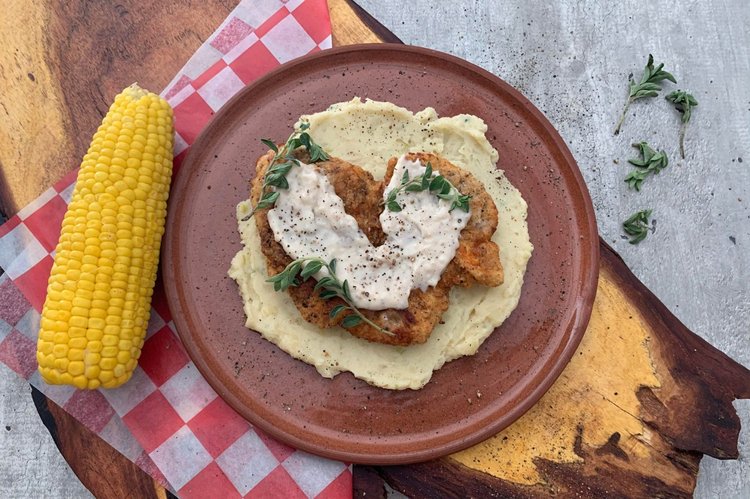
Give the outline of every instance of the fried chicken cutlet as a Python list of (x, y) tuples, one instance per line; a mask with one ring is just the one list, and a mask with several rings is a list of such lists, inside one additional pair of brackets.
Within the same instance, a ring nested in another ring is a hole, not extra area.
[[(493, 201), (480, 181), (468, 172), (434, 154), (422, 153), (408, 153), (406, 159), (426, 164), (429, 160), (433, 169), (445, 177), (463, 194), (471, 195), (471, 217), (459, 236), (459, 246), (453, 259), (445, 269), (437, 285), (426, 290), (414, 289), (410, 292), (407, 309), (360, 310), (368, 319), (395, 334), (389, 336), (364, 323), (347, 329), (352, 335), (374, 342), (401, 346), (425, 342), (449, 305), (449, 292), (452, 286), (467, 287), (473, 285), (497, 286), (503, 283), (503, 270), (500, 262), (498, 246), (490, 240), (498, 225), (498, 213)], [(331, 158), (327, 161), (314, 164), (319, 171), (327, 176), (337, 195), (342, 199), (347, 213), (355, 219), (362, 231), (374, 246), (382, 245), (386, 238), (380, 225), (379, 216), (383, 209), (381, 204), (384, 188), (388, 185), (398, 159), (390, 158), (384, 181), (375, 181), (371, 174), (360, 167), (337, 158)], [(288, 288), (288, 292), (305, 320), (322, 328), (338, 325), (344, 317), (342, 313), (332, 320), (329, 315), (331, 308), (344, 303), (339, 299), (321, 299), (314, 290), (315, 280), (311, 279), (298, 286)], [(266, 259), (269, 277), (283, 271), (292, 260), (276, 240), (267, 218), (268, 208), (257, 211), (255, 218), (261, 241), (261, 249)], [(260, 157), (256, 165), (256, 175), (251, 184), (251, 198), (253, 205), (257, 204), (262, 192), (263, 177), (273, 157), (273, 152)], [(304, 162), (309, 159), (300, 153), (299, 159)]]

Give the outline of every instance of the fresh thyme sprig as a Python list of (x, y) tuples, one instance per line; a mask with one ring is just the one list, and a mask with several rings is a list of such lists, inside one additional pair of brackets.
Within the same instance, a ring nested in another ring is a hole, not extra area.
[(652, 210), (650, 209), (638, 211), (634, 214), (623, 223), (623, 228), (626, 234), (631, 235), (630, 244), (637, 244), (647, 237), (649, 229), (653, 229), (649, 225), (649, 217), (651, 216)]
[(358, 325), (364, 322), (380, 332), (389, 336), (396, 336), (393, 332), (383, 328), (370, 320), (354, 305), (347, 280), (341, 282), (336, 276), (335, 272), (336, 260), (332, 259), (329, 263), (319, 257), (307, 257), (294, 260), (281, 272), (269, 278), (266, 282), (272, 282), (275, 291), (284, 291), (291, 286), (296, 286), (300, 283), (298, 276), (305, 281), (325, 267), (329, 275), (321, 278), (314, 287), (314, 291), (320, 290), (319, 296), (324, 299), (341, 298), (347, 305), (336, 305), (330, 310), (329, 317), (334, 320), (341, 312), (348, 311), (353, 312), (343, 317), (340, 325), (347, 329)]
[(427, 190), (436, 194), (437, 197), (452, 202), (449, 211), (459, 208), (468, 213), (469, 209), (470, 195), (462, 195), (443, 175), (432, 176), (432, 166), (430, 162), (427, 162), (425, 172), (422, 174), (410, 179), (408, 171), (405, 170), (401, 180), (400, 185), (390, 191), (384, 203), (389, 211), (396, 212), (402, 211), (403, 207), (397, 202), (396, 198), (401, 191), (408, 192), (419, 192)]
[(664, 64), (659, 64), (655, 69), (653, 65), (653, 56), (649, 54), (648, 61), (641, 78), (640, 82), (636, 83), (631, 76), (630, 83), (629, 97), (614, 131), (614, 135), (618, 135), (621, 127), (626, 116), (627, 111), (631, 103), (640, 98), (653, 97), (657, 96), (662, 87), (660, 82), (666, 79), (676, 84), (676, 81), (673, 75), (663, 70)]
[[(305, 147), (312, 163), (328, 160), (329, 156), (319, 145), (314, 142), (307, 131), (310, 123), (303, 122), (298, 130), (294, 130), (280, 150), (273, 141), (266, 139), (260, 141), (273, 151), (274, 155), (264, 176), (261, 198), (258, 203), (248, 215), (241, 220), (246, 222), (260, 209), (268, 208), (274, 206), (279, 196), (279, 189), (288, 189), (289, 185), (285, 175), (295, 166), (299, 166), (300, 161), (293, 156), (294, 151), (300, 147)], [(270, 189), (272, 187), (277, 189)]]
[(637, 158), (629, 159), (628, 162), (638, 168), (629, 173), (625, 180), (630, 188), (640, 191), (641, 185), (647, 176), (651, 174), (658, 174), (660, 171), (668, 166), (668, 159), (667, 154), (663, 151), (656, 152), (649, 144), (644, 141), (632, 145), (640, 150), (641, 159)]
[(698, 102), (694, 96), (685, 91), (680, 90), (676, 90), (667, 95), (665, 98), (674, 104), (675, 109), (681, 113), (681, 125), (679, 135), (679, 141), (680, 151), (682, 159), (685, 159), (684, 144), (684, 138), (687, 125), (691, 117), (691, 113), (692, 107), (697, 106)]

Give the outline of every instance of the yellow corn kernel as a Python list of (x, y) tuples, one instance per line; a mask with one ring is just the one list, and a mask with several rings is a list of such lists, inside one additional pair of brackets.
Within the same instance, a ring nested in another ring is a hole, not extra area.
[(123, 366), (130, 360), (131, 356), (131, 354), (129, 350), (122, 350), (118, 353), (117, 357), (118, 363), (122, 364)]
[(96, 365), (94, 365), (86, 367), (84, 374), (87, 379), (97, 379), (101, 371), (100, 367)]
[(42, 313), (37, 351), (39, 370), (44, 380), (52, 384), (66, 384), (88, 389), (117, 387), (129, 379), (137, 363), (145, 336), (156, 274), (160, 239), (164, 231), (167, 200), (172, 168), (172, 111), (167, 102), (133, 84), (118, 95), (94, 136), (81, 164), (76, 185), (62, 227), (48, 286), (47, 298)]
[[(72, 338), (69, 343), (69, 347), (72, 348), (82, 350), (86, 348), (87, 347), (87, 343), (88, 341), (86, 337), (79, 337), (77, 338)], [(58, 346), (57, 344), (56, 347)], [(63, 345), (58, 345), (61, 346)]]
[[(117, 364), (117, 360), (114, 358), (108, 358), (110, 357), (104, 358), (104, 357), (100, 360), (99, 365), (102, 370), (107, 371), (111, 373)], [(102, 382), (106, 384), (104, 381)]]
[(68, 371), (71, 375), (76, 376), (83, 374), (85, 370), (83, 361), (71, 361), (68, 367)]

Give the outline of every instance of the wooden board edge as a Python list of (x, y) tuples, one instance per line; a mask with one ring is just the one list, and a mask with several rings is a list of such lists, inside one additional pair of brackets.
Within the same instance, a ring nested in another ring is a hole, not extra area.
[(710, 373), (704, 373), (716, 378), (716, 381), (725, 386), (735, 399), (745, 399), (750, 398), (750, 369), (741, 365), (688, 328), (661, 302), (657, 296), (636, 277), (619, 254), (600, 237), (601, 254), (621, 280), (623, 284), (636, 293), (637, 300), (656, 322), (655, 326), (661, 326), (661, 329), (672, 331), (685, 349), (710, 353), (711, 367), (716, 368)]
[(390, 43), (403, 44), (404, 42), (354, 1), (352, 0), (347, 1), (351, 5), (352, 10), (367, 27), (385, 43)]
[(402, 41), (354, 2), (350, 0), (327, 0), (332, 31), (332, 41), (334, 46), (340, 46), (363, 43), (402, 43)]
[[(750, 370), (740, 364), (689, 329), (635, 276), (621, 257), (601, 238), (601, 265), (608, 268), (617, 285), (621, 287), (644, 317), (658, 341), (652, 347), (652, 355), (659, 355), (674, 379), (680, 381), (677, 387), (680, 393), (661, 393), (663, 390), (643, 387), (637, 393), (641, 406), (641, 416), (644, 422), (668, 439), (674, 448), (689, 452), (696, 452), (720, 459), (734, 459), (738, 458), (738, 442), (741, 425), (738, 415), (732, 404), (735, 399), (750, 399)], [(692, 394), (692, 401), (698, 400), (701, 404), (686, 406), (692, 402), (680, 394)], [(689, 433), (684, 428), (693, 428)]]
[(61, 407), (49, 399), (32, 385), (32, 399), (42, 422), (49, 432), (62, 456), (69, 463), (76, 463), (71, 468), (83, 485), (90, 491), (95, 492), (97, 498), (120, 499), (124, 491), (128, 491), (131, 497), (137, 497), (147, 499), (171, 499), (176, 497), (159, 484), (139, 467), (79, 422)]

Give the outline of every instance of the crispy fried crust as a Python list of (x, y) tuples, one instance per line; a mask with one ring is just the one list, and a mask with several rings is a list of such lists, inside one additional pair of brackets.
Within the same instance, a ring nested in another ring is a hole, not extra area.
[[(403, 346), (425, 342), (449, 305), (448, 293), (453, 285), (466, 287), (476, 284), (498, 287), (503, 281), (503, 270), (499, 258), (499, 247), (490, 240), (498, 225), (498, 213), (493, 201), (481, 183), (469, 173), (434, 154), (410, 153), (407, 158), (413, 161), (430, 162), (433, 168), (450, 181), (461, 193), (471, 195), (471, 218), (461, 233), (456, 255), (446, 268), (438, 284), (424, 292), (418, 289), (412, 290), (405, 310), (389, 309), (378, 311), (362, 310), (363, 314), (371, 320), (392, 332), (396, 336), (387, 336), (364, 323), (347, 330), (353, 335), (374, 342)], [(326, 175), (343, 202), (347, 213), (354, 217), (360, 227), (373, 245), (378, 246), (387, 238), (380, 227), (379, 216), (383, 208), (380, 204), (384, 188), (390, 181), (397, 159), (390, 159), (384, 181), (376, 182), (370, 173), (357, 166), (336, 158), (315, 165)], [(345, 314), (341, 314), (335, 319), (329, 319), (329, 311), (335, 306), (343, 303), (340, 299), (322, 300), (313, 290), (316, 281), (311, 279), (297, 287), (291, 287), (287, 290), (304, 319), (322, 328), (327, 328), (338, 324)], [(267, 208), (256, 212), (255, 218), (261, 241), (261, 249), (267, 261), (268, 275), (274, 275), (282, 271), (292, 260), (276, 240), (268, 222)], [(251, 199), (254, 206), (261, 196), (263, 176), (274, 154), (270, 152), (258, 159), (255, 177), (251, 183)]]

